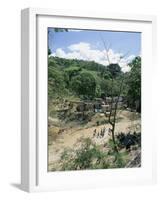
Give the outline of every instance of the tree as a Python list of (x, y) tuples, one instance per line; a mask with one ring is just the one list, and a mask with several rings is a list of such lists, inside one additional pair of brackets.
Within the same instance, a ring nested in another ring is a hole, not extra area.
[[(109, 124), (110, 122), (112, 129), (111, 127), (112, 138), (114, 149), (114, 150), (118, 156), (118, 150), (115, 138), (115, 129), (116, 117), (118, 104), (120, 96), (122, 92), (123, 82), (124, 80), (122, 75), (122, 77), (121, 82), (119, 86), (119, 89), (116, 102), (115, 101), (114, 111), (113, 120), (112, 122), (111, 117), (113, 112), (114, 96), (114, 86), (115, 86), (114, 82), (115, 78), (122, 74), (121, 69), (118, 63), (114, 64), (110, 62), (109, 52), (110, 46), (109, 44), (108, 49), (105, 42), (103, 38), (102, 36), (101, 39), (104, 46), (106, 53), (107, 60), (109, 64), (107, 67), (107, 70), (110, 71), (111, 75), (112, 75), (111, 84), (111, 98), (112, 98), (111, 102), (109, 118)], [(123, 56), (119, 58), (121, 59), (120, 60), (124, 58), (124, 56)], [(116, 155), (116, 159), (117, 161), (117, 157)]]
[(128, 78), (127, 83), (128, 87), (128, 91), (127, 93), (129, 106), (136, 109), (137, 112), (141, 112), (141, 57), (137, 57), (130, 63), (131, 71), (130, 70)]
[(121, 68), (118, 63), (116, 64), (111, 63), (111, 64), (108, 65), (107, 68), (110, 73), (111, 73), (113, 79), (114, 78), (115, 78), (121, 74), (122, 72), (121, 73)]
[(110, 80), (104, 79), (102, 79), (100, 83), (100, 85), (102, 93), (104, 93), (104, 96), (110, 96), (111, 95), (110, 91), (111, 93), (111, 80), (109, 79)]
[(49, 47), (48, 50), (48, 55), (51, 55), (51, 51)]
[(71, 82), (71, 86), (74, 91), (79, 95), (83, 95), (84, 98), (93, 98), (95, 96), (96, 88), (96, 81), (93, 75), (89, 72), (81, 72), (81, 73), (73, 78)]
[(73, 77), (78, 75), (82, 69), (79, 67), (73, 66), (71, 66), (65, 69), (65, 73), (68, 75), (69, 81), (70, 82), (71, 81)]
[(114, 149), (117, 154), (118, 152), (118, 150), (115, 138), (115, 129), (116, 117), (118, 104), (120, 96), (122, 91), (123, 83), (124, 79), (122, 78), (120, 85), (118, 94), (117, 99), (115, 103), (114, 109), (113, 122), (111, 119), (112, 112), (113, 110), (113, 92), (112, 95), (112, 99), (110, 112), (109, 119), (109, 123), (111, 124), (112, 128), (111, 133), (112, 131), (112, 138), (114, 146)]
[(66, 92), (64, 78), (62, 73), (58, 69), (54, 68), (51, 66), (49, 66), (48, 69), (48, 92), (49, 98), (52, 98), (53, 96), (57, 97), (59, 96), (63, 96)]

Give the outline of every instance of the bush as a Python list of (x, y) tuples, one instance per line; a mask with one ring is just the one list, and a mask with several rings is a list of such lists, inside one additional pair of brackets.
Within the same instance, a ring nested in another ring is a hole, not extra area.
[[(114, 141), (110, 140), (102, 146), (97, 145), (92, 142), (90, 138), (84, 138), (86, 139), (81, 139), (77, 145), (75, 146), (79, 146), (78, 148), (74, 150), (70, 148), (69, 149), (65, 149), (63, 153), (62, 152), (61, 157), (58, 163), (57, 162), (57, 167), (55, 167), (51, 170), (54, 171), (58, 170), (61, 171), (75, 170), (96, 169), (101, 169), (120, 168), (124, 168), (130, 160), (130, 155), (128, 151), (122, 150), (124, 151), (115, 152), (113, 149), (113, 142)], [(119, 145), (117, 140), (117, 145)]]
[(61, 170), (73, 170), (92, 169), (98, 169), (109, 168), (109, 165), (107, 159), (107, 153), (102, 152), (99, 148), (99, 147), (92, 143), (91, 139), (89, 138), (85, 138), (87, 139), (82, 139), (82, 143), (81, 148), (77, 149), (78, 150), (73, 151), (70, 149), (66, 150), (62, 153), (61, 158), (62, 163)]
[(122, 148), (126, 148), (126, 150), (130, 149), (131, 146), (136, 145), (140, 147), (141, 147), (141, 135), (140, 131), (139, 133), (134, 132), (133, 134), (127, 133), (129, 134), (126, 134), (121, 132), (121, 134), (120, 132), (117, 136), (117, 142), (119, 147)]

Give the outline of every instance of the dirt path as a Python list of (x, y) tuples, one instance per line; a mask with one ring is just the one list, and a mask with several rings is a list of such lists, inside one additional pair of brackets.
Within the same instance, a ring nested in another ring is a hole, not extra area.
[[(111, 136), (108, 131), (109, 128), (111, 128), (109, 124), (104, 124), (106, 125), (95, 126), (90, 128), (74, 129), (67, 131), (64, 132), (60, 135), (58, 137), (55, 141), (54, 140), (50, 146), (49, 144), (49, 170), (51, 170), (53, 165), (53, 163), (57, 162), (60, 158), (61, 154), (64, 150), (66, 148), (75, 148), (78, 140), (82, 138), (90, 138), (97, 144), (102, 144), (110, 138)], [(123, 115), (123, 120), (119, 121), (121, 122), (116, 123), (115, 134), (122, 131), (123, 132), (129, 132), (129, 130), (135, 130), (135, 129), (138, 125), (140, 128), (140, 119), (132, 121), (125, 115)], [(105, 133), (103, 138), (102, 136), (102, 138), (97, 135), (103, 128), (105, 128)], [(94, 132), (95, 128), (97, 133), (96, 136), (93, 136)]]

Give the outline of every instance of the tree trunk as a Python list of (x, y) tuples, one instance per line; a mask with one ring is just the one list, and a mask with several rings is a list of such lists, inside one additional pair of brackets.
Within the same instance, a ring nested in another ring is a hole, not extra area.
[[(111, 117), (112, 109), (112, 105), (111, 107), (109, 119), (109, 123), (110, 123), (112, 127), (112, 132), (111, 130), (112, 134), (112, 138), (114, 146), (114, 150), (117, 154), (118, 152), (117, 145), (115, 139), (115, 126), (116, 120), (117, 110), (118, 104), (122, 89), (123, 83), (123, 79), (122, 79), (120, 87), (118, 96), (117, 100), (115, 104), (114, 115), (113, 122), (111, 122)], [(113, 97), (112, 95), (112, 100), (111, 104), (113, 104)]]

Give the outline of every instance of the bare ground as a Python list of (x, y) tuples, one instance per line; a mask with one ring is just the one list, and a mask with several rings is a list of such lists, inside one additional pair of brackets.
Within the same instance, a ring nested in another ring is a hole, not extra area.
[[(108, 130), (111, 126), (108, 124), (101, 125), (99, 126), (95, 126), (89, 127), (89, 124), (84, 127), (77, 127), (77, 126), (64, 129), (63, 131), (58, 134), (56, 138), (49, 137), (48, 154), (48, 171), (52, 171), (53, 166), (58, 162), (59, 162), (62, 152), (66, 149), (70, 148), (74, 149), (78, 146), (80, 138), (91, 138), (93, 142), (99, 145), (103, 144), (108, 141), (111, 137), (110, 132), (109, 134)], [(136, 131), (136, 132), (140, 131), (141, 125), (140, 116), (138, 116), (138, 114), (127, 111), (121, 111), (116, 115), (122, 119), (117, 123), (116, 122), (115, 134), (119, 133), (120, 132), (128, 133), (130, 131)], [(97, 133), (101, 131), (102, 128), (106, 128), (105, 132), (104, 137), (101, 138), (97, 136), (93, 136), (95, 128)], [(50, 117), (49, 120), (53, 121), (57, 121), (57, 119), (54, 119)]]

